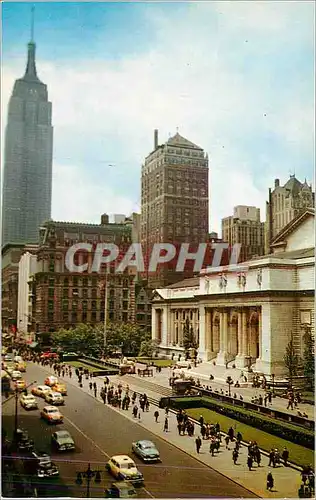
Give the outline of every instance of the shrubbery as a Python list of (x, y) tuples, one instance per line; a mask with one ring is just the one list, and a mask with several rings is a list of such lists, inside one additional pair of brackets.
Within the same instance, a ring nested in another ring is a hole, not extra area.
[(259, 429), (310, 449), (314, 449), (314, 432), (289, 423), (274, 419), (241, 407), (234, 406), (208, 397), (183, 397), (179, 398), (162, 398), (161, 402), (161, 406), (169, 406), (170, 408), (185, 409), (201, 407), (208, 408), (212, 410), (251, 426)]

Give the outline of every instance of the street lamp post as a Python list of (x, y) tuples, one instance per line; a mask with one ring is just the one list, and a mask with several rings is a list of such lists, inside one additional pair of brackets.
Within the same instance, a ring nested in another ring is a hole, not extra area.
[(228, 376), (226, 380), (226, 383), (228, 384), (229, 394), (229, 398), (231, 395), (231, 386), (233, 383), (233, 381), (231, 377), (232, 376)]
[(16, 384), (15, 391), (15, 412), (14, 429), (14, 436), (18, 435), (17, 434), (18, 424), (18, 389)]
[(90, 485), (91, 481), (95, 476), (95, 483), (100, 483), (101, 481), (101, 475), (100, 471), (96, 470), (92, 470), (89, 462), (87, 470), (83, 472), (78, 472), (77, 475), (76, 484), (81, 485), (83, 481), (82, 482), (82, 477), (86, 479), (87, 481), (86, 493), (86, 497), (89, 498), (90, 496)]

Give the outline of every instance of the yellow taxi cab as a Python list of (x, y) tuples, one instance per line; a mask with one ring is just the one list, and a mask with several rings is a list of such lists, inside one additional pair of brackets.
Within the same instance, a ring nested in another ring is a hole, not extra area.
[(126, 455), (116, 455), (111, 458), (106, 464), (106, 468), (111, 474), (114, 477), (120, 481), (130, 481), (134, 485), (142, 485), (144, 481), (143, 474), (138, 470), (136, 465), (134, 461), (130, 457)]
[(16, 370), (20, 371), (21, 372), (26, 372), (26, 363), (22, 361), (17, 363), (16, 364)]
[(50, 387), (46, 385), (40, 385), (33, 388), (32, 387), (31, 393), (36, 396), (44, 398), (46, 393), (50, 391), (51, 391), (51, 387)]
[(57, 377), (53, 376), (49, 376), (44, 380), (44, 384), (51, 387), (58, 383), (58, 381)]
[(63, 416), (60, 412), (59, 409), (54, 406), (45, 406), (41, 412), (40, 414), (42, 418), (48, 422), (49, 423), (61, 423), (63, 420)]
[(67, 395), (67, 388), (65, 384), (58, 382), (52, 386), (52, 390), (55, 392), (57, 392), (63, 395)]
[(16, 379), (15, 385), (18, 390), (24, 390), (26, 388), (26, 384), (25, 380), (21, 379), (17, 380)]

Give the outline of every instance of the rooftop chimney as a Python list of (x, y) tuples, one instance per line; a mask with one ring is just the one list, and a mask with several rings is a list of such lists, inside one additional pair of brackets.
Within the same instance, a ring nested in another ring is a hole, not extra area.
[(275, 179), (275, 188), (279, 187), (280, 185), (280, 180), (279, 179)]
[(158, 146), (158, 129), (155, 129), (154, 132), (154, 149), (156, 150)]

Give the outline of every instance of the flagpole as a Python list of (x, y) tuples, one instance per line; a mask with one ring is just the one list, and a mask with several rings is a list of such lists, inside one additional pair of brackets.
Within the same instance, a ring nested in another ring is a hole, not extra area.
[(104, 283), (105, 289), (104, 309), (104, 323), (103, 338), (104, 356), (105, 354), (105, 353), (107, 345), (107, 320), (108, 300), (108, 265), (106, 265), (106, 270), (105, 285)]

